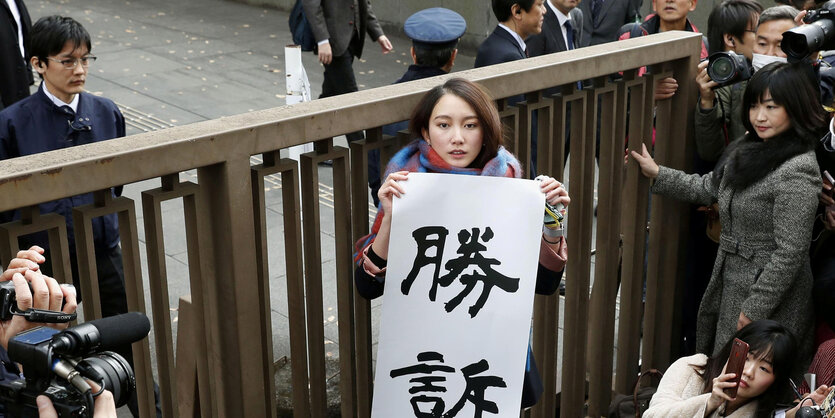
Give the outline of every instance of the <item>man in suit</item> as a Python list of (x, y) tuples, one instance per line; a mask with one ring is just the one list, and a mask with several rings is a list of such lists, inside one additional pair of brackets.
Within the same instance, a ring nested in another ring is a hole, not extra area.
[(639, 11), (642, 0), (587, 0), (580, 2), (578, 7), (583, 13), (584, 17), (582, 43), (582, 47), (610, 42), (617, 40), (618, 30), (625, 24), (639, 21)]
[(26, 59), (26, 53), (24, 46), (28, 39), (31, 26), (31, 21), (26, 7), (22, 0), (0, 0), (0, 41), (0, 111), (19, 100), (29, 96), (29, 87), (34, 81), (31, 67)]
[(581, 46), (581, 35), (583, 31), (583, 12), (576, 8), (580, 0), (548, 0), (541, 33), (530, 36), (526, 41), (529, 56), (536, 56), (576, 49)]
[[(366, 33), (381, 46), (384, 55), (392, 50), (392, 45), (383, 32), (372, 9), (370, 0), (303, 0), (304, 13), (311, 25), (314, 36), (317, 42), (317, 52), (320, 62), (325, 66), (321, 98), (359, 91), (357, 85), (352, 66), (354, 57), (361, 57)], [(361, 139), (362, 135), (359, 131), (348, 135), (349, 141)]]
[(499, 23), (492, 33), (479, 46), (474, 66), (477, 68), (526, 58), (526, 48), (525, 39), (532, 35), (540, 33), (546, 9), (543, 0), (492, 0), (492, 9)]

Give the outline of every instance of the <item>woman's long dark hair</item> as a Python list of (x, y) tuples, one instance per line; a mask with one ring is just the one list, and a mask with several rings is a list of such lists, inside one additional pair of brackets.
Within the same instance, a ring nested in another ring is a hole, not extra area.
[(770, 359), (775, 380), (768, 389), (758, 397), (757, 417), (771, 417), (777, 403), (783, 400), (789, 392), (789, 378), (795, 366), (795, 361), (797, 350), (797, 341), (793, 333), (777, 322), (772, 320), (759, 320), (751, 323), (735, 333), (716, 355), (709, 358), (703, 367), (693, 366), (701, 371), (701, 375), (704, 381), (703, 393), (708, 393), (712, 391), (713, 379), (719, 376), (728, 360), (734, 339), (737, 338), (749, 344), (749, 353), (756, 358)]
[[(788, 159), (814, 149), (826, 126), (827, 117), (821, 105), (817, 77), (808, 61), (793, 64), (781, 63), (772, 63), (757, 71), (748, 82), (743, 98), (741, 118), (747, 133), (743, 138), (732, 142), (723, 153), (713, 173), (713, 179), (717, 186), (722, 176), (726, 177), (729, 185), (736, 190), (744, 189), (772, 172)], [(760, 139), (750, 121), (749, 110), (754, 105), (761, 102), (767, 91), (775, 103), (785, 108), (791, 122), (790, 129), (766, 141)]]
[(470, 164), (470, 168), (483, 168), (486, 163), (497, 155), (499, 147), (503, 144), (503, 135), (501, 122), (496, 106), (489, 93), (481, 86), (462, 78), (451, 78), (441, 85), (437, 86), (426, 93), (415, 108), (410, 119), (410, 131), (417, 137), (422, 137), (424, 130), (428, 130), (432, 112), (435, 106), (442, 97), (447, 94), (455, 95), (469, 104), (477, 115), (482, 128), (482, 149), (474, 161)]

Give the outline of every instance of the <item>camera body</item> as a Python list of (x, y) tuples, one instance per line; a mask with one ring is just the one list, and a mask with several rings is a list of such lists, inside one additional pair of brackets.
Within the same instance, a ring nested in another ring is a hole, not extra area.
[(0, 402), (6, 406), (6, 417), (38, 417), (36, 398), (43, 393), (51, 399), (59, 417), (92, 417), (94, 408), (92, 395), (89, 390), (83, 392), (82, 387), (87, 384), (83, 380), (82, 375), (94, 380), (113, 393), (117, 407), (125, 404), (135, 388), (135, 376), (129, 363), (118, 354), (108, 351), (95, 352), (89, 356), (82, 359), (69, 354), (59, 353), (54, 348), (54, 337), (60, 331), (47, 327), (39, 327), (21, 333), (10, 340), (8, 346), (8, 353), (11, 360), (22, 365), (25, 375), (25, 379), (10, 381), (0, 381)]
[(0, 283), (0, 321), (5, 321), (9, 320), (13, 317), (13, 313), (17, 306), (14, 283), (11, 280)]
[(753, 74), (753, 68), (744, 55), (738, 54), (732, 51), (726, 52), (717, 52), (710, 55), (707, 70), (709, 76), (711, 80), (719, 84), (716, 88), (733, 84), (750, 79)]
[(781, 47), (788, 57), (789, 62), (798, 62), (809, 56), (813, 52), (817, 51), (835, 49), (835, 0), (827, 1), (819, 10), (810, 11), (804, 19), (807, 24), (793, 28), (783, 33), (783, 38), (781, 42)]
[(0, 282), (0, 321), (7, 321), (16, 315), (24, 316), (27, 320), (32, 322), (53, 323), (66, 323), (74, 320), (78, 317), (76, 313), (66, 314), (59, 311), (51, 311), (39, 309), (30, 309), (24, 312), (18, 310), (15, 287), (12, 281)]

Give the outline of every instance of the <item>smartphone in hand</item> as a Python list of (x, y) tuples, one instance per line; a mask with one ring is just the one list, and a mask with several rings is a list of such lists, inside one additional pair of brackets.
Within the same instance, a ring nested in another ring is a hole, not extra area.
[(833, 179), (832, 175), (826, 170), (824, 170), (823, 173), (824, 177), (826, 178), (829, 183), (830, 187), (830, 189), (829, 193), (830, 197), (835, 197), (835, 179)]
[(730, 381), (735, 383), (734, 387), (727, 388), (724, 390), (727, 395), (733, 398), (736, 397), (744, 367), (746, 362), (749, 349), (749, 345), (743, 341), (737, 338), (735, 338), (732, 345), (726, 368), (725, 373), (734, 373), (735, 377)]

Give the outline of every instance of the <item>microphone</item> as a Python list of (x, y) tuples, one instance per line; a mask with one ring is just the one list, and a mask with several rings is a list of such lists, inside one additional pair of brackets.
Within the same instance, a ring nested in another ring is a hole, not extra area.
[(54, 352), (67, 355), (82, 356), (95, 352), (107, 350), (113, 350), (118, 347), (138, 341), (146, 337), (150, 330), (150, 323), (148, 317), (139, 312), (131, 312), (127, 313), (90, 321), (57, 333), (53, 336), (51, 346)]

